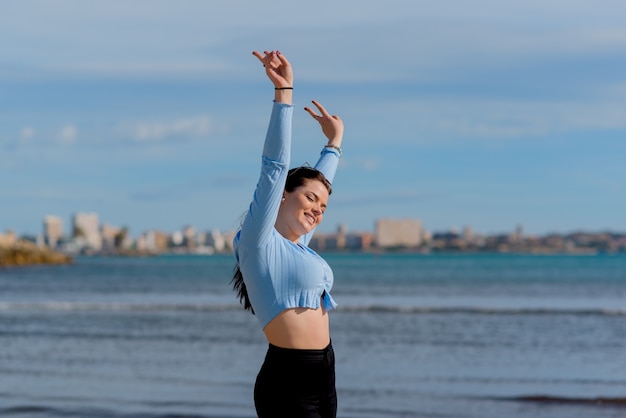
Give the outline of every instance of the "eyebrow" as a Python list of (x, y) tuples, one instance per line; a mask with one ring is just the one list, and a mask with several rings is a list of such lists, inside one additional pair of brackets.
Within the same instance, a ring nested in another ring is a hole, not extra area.
[[(310, 191), (308, 192), (315, 196), (315, 198), (319, 201), (320, 199), (318, 195), (314, 192), (312, 191)], [(327, 204), (323, 203), (320, 205), (325, 208), (327, 207)]]

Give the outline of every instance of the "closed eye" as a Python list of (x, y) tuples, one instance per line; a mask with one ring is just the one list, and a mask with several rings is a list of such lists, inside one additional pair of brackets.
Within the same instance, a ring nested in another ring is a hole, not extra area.
[[(320, 200), (316, 193), (312, 193), (310, 194), (306, 194), (305, 197), (311, 202), (316, 202)], [(321, 202), (320, 207), (322, 214), (325, 212), (326, 208), (326, 204), (322, 203)]]

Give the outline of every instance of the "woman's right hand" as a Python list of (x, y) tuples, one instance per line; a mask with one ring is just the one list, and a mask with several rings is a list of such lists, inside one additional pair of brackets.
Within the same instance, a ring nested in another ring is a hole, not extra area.
[(252, 51), (253, 55), (259, 59), (265, 68), (266, 74), (274, 85), (275, 88), (288, 87), (293, 87), (293, 73), (291, 65), (287, 59), (287, 58), (278, 51), (266, 51), (262, 54), (256, 51)]

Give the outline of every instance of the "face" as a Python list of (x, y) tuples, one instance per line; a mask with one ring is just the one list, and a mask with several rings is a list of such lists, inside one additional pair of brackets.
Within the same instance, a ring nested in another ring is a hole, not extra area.
[(291, 192), (284, 193), (276, 224), (276, 229), (286, 238), (296, 243), (300, 237), (314, 229), (322, 220), (324, 211), (326, 210), (329, 194), (325, 185), (321, 182), (317, 180), (305, 180), (304, 184)]

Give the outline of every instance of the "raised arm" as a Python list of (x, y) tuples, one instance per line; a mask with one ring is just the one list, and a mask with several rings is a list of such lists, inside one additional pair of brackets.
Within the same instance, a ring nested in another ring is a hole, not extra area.
[(319, 123), (323, 133), (327, 137), (327, 142), (322, 151), (320, 157), (315, 166), (315, 168), (322, 172), (329, 182), (333, 183), (339, 159), (342, 155), (341, 145), (343, 140), (344, 126), (343, 122), (339, 116), (330, 114), (319, 102), (313, 100), (312, 103), (317, 107), (319, 114), (309, 107), (304, 108), (312, 117), (315, 120)]
[[(323, 106), (315, 100), (311, 102), (318, 108), (320, 115), (310, 108), (305, 106), (305, 110), (319, 123), (323, 133), (327, 139), (327, 143), (322, 150), (319, 158), (315, 166), (316, 169), (323, 173), (327, 180), (332, 184), (335, 176), (339, 161), (342, 155), (341, 145), (343, 139), (344, 127), (343, 122), (339, 116), (329, 114)], [(314, 233), (314, 230), (300, 238), (300, 242), (307, 246)]]
[(255, 51), (253, 53), (261, 62), (269, 79), (273, 83), (275, 90), (273, 107), (263, 149), (261, 171), (251, 204), (242, 225), (239, 238), (241, 244), (248, 246), (263, 246), (270, 237), (275, 224), (290, 162), (292, 115), (293, 111), (292, 102), (293, 73), (289, 61), (279, 52), (265, 50), (263, 55)]

